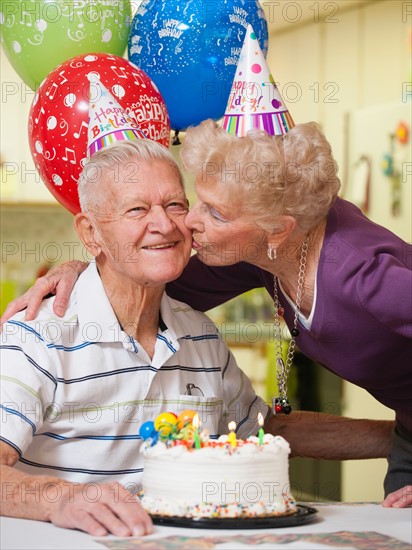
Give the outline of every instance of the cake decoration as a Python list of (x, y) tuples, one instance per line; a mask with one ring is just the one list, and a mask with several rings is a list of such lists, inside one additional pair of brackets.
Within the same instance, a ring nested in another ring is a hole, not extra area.
[(195, 411), (185, 410), (178, 415), (171, 412), (164, 412), (158, 415), (154, 421), (147, 421), (140, 427), (139, 434), (145, 442), (146, 446), (155, 445), (158, 440), (167, 443), (169, 447), (175, 444), (182, 444), (189, 448), (194, 448), (199, 449), (208, 442), (209, 436), (207, 430), (199, 431), (200, 423), (199, 416)]

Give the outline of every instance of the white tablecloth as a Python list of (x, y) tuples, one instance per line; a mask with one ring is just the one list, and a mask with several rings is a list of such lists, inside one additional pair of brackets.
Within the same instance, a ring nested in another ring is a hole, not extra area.
[[(317, 519), (312, 523), (284, 528), (257, 530), (209, 530), (155, 526), (155, 534), (140, 538), (116, 539), (112, 537), (105, 537), (104, 543), (82, 532), (57, 528), (48, 523), (0, 517), (1, 535), (0, 550), (49, 549), (63, 550), (76, 549), (82, 550), (107, 548), (108, 543), (111, 548), (126, 549), (144, 549), (151, 540), (151, 549), (181, 549), (185, 546), (193, 549), (202, 548), (265, 550), (270, 549), (291, 550), (320, 549), (324, 550), (340, 548), (346, 550), (357, 548), (364, 550), (412, 550), (412, 508), (402, 509), (387, 509), (378, 504), (363, 503), (355, 505), (345, 504), (326, 505), (312, 504), (318, 510)], [(280, 541), (279, 536), (293, 535), (292, 540)], [(264, 535), (266, 542), (252, 538), (256, 535)], [(201, 539), (187, 541), (185, 537), (198, 537)], [(370, 532), (380, 534), (373, 540)], [(332, 534), (326, 538), (320, 534)], [(340, 546), (337, 545), (338, 536), (340, 540)], [(397, 541), (385, 538), (394, 537)]]

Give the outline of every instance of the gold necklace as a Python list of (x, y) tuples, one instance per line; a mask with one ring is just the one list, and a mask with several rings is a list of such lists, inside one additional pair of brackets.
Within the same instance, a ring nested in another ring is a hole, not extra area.
[(290, 414), (292, 409), (287, 396), (287, 383), (289, 374), (293, 361), (296, 344), (295, 338), (299, 335), (298, 320), (303, 293), (307, 262), (309, 235), (307, 235), (301, 246), (301, 251), (297, 283), (298, 282), (295, 306), (295, 313), (293, 323), (293, 327), (290, 331), (291, 337), (286, 356), (286, 363), (283, 359), (280, 317), (283, 317), (284, 311), (280, 303), (278, 296), (278, 290), (277, 277), (274, 275), (274, 327), (275, 341), (276, 363), (276, 374), (278, 390), (278, 396), (272, 399), (272, 407), (274, 414)]

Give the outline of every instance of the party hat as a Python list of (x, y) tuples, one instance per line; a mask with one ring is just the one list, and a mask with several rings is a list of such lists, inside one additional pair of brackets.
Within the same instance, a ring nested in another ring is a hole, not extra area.
[(101, 82), (97, 80), (91, 83), (90, 89), (89, 117), (87, 154), (90, 158), (97, 151), (117, 141), (142, 139), (146, 138), (135, 119), (123, 109), (117, 101), (109, 92)]
[(256, 129), (264, 130), (270, 135), (284, 135), (294, 126), (293, 120), (279, 92), (252, 27), (248, 25), (235, 76), (222, 124), (225, 131), (243, 138), (249, 130)]

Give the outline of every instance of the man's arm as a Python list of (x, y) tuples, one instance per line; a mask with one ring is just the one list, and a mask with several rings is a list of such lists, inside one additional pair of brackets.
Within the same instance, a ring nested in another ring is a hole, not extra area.
[(58, 527), (82, 530), (94, 536), (103, 536), (109, 533), (118, 536), (143, 535), (152, 532), (152, 523), (150, 518), (137, 501), (119, 483), (110, 483), (98, 485), (99, 498), (96, 500), (96, 484), (93, 483), (93, 497), (89, 496), (87, 484), (69, 482), (59, 478), (47, 476), (31, 476), (14, 468), (19, 456), (16, 450), (4, 442), (0, 443), (1, 515), (5, 516), (51, 522)]
[(265, 431), (274, 435), (281, 435), (288, 441), (291, 447), (291, 457), (299, 457), (335, 460), (386, 458), (389, 454), (394, 421), (359, 419), (355, 419), (316, 412), (306, 411), (296, 411), (288, 415), (272, 415), (265, 424)]

